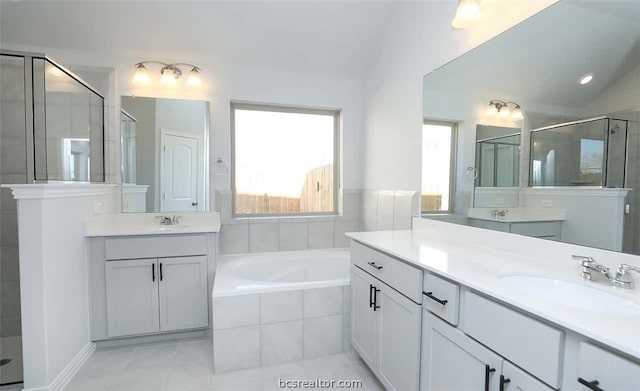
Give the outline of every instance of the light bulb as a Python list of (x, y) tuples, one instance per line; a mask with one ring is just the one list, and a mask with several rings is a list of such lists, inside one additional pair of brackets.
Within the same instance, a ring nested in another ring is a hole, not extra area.
[(172, 85), (176, 84), (176, 76), (175, 72), (172, 68), (166, 67), (161, 70), (161, 83), (168, 85)]
[(495, 104), (494, 103), (490, 103), (486, 113), (491, 116), (494, 115), (495, 115), (499, 112), (498, 111)]
[(516, 106), (513, 110), (511, 114), (512, 118), (516, 120), (520, 120), (524, 118), (522, 111), (520, 107), (521, 106)]
[(459, 0), (459, 3), (457, 7), (455, 16), (452, 22), (452, 26), (456, 28), (464, 28), (469, 27), (470, 23), (479, 16), (480, 10), (476, 0)]
[(136, 71), (134, 77), (133, 82), (138, 83), (145, 84), (149, 82), (149, 78), (148, 71), (144, 65), (142, 64), (137, 64), (136, 67)]
[(189, 73), (187, 80), (187, 84), (191, 86), (200, 86), (202, 84), (198, 68), (194, 67)]
[(511, 113), (509, 107), (505, 105), (506, 106), (502, 106), (498, 112), (500, 117), (508, 117)]
[(583, 85), (587, 84), (592, 81), (594, 76), (593, 75), (592, 73), (590, 73), (583, 75), (579, 80), (579, 84)]

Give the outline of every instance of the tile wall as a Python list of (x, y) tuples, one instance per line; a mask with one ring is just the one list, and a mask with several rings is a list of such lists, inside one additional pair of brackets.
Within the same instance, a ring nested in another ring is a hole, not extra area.
[(217, 191), (216, 196), (217, 209), (221, 214), (221, 222), (220, 245), (222, 254), (230, 254), (330, 248), (342, 248), (350, 246), (345, 232), (400, 229), (410, 229), (412, 217), (419, 216), (420, 202), (419, 193), (414, 191), (396, 191), (345, 189), (342, 193), (342, 210), (338, 216), (236, 219), (232, 217), (232, 196), (230, 190)]
[(345, 286), (214, 298), (213, 303), (213, 327), (214, 365), (215, 373), (221, 373), (264, 366), (270, 366), (327, 356), (350, 351), (350, 286)]

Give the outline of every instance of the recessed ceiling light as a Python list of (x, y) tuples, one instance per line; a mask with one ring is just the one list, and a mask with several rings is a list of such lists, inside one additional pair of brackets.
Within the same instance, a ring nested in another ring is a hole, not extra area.
[(593, 73), (588, 73), (584, 75), (578, 80), (579, 84), (584, 85), (592, 81), (593, 77), (594, 77)]

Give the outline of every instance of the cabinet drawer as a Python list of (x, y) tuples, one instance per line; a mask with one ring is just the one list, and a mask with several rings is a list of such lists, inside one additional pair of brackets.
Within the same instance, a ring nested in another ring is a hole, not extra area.
[(412, 300), (417, 303), (422, 303), (422, 270), (407, 264), (401, 261), (352, 240), (351, 251), (351, 262), (375, 277), (386, 283)]
[[(578, 377), (588, 382), (597, 381), (600, 388), (604, 390), (611, 391), (640, 390), (640, 364), (632, 362), (605, 350), (583, 341), (580, 345)], [(589, 390), (584, 385), (580, 385), (576, 379), (576, 384), (579, 390)]]
[(168, 257), (200, 255), (205, 255), (207, 251), (206, 239), (205, 235), (182, 235), (178, 236), (163, 236), (105, 239), (105, 256), (107, 260)]
[(462, 311), (461, 327), (466, 333), (517, 365), (523, 368), (549, 385), (555, 388), (560, 388), (560, 369), (562, 361), (563, 332), (541, 322), (474, 293), (465, 290)]
[(503, 360), (502, 367), (502, 375), (505, 380), (504, 391), (552, 391), (554, 390), (509, 362)]
[(423, 306), (433, 313), (449, 323), (453, 325), (457, 325), (459, 316), (459, 286), (456, 284), (429, 273), (424, 274), (423, 290), (425, 294), (423, 298)]
[(511, 233), (514, 233), (528, 236), (537, 237), (552, 237), (557, 236), (561, 234), (561, 224), (557, 222), (538, 222), (534, 223), (511, 223)]

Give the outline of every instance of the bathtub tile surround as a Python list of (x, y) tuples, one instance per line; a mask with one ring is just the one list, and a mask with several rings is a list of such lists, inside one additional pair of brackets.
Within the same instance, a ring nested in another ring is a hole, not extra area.
[(335, 287), (222, 297), (213, 297), (214, 365), (216, 374), (243, 369), (280, 364), (341, 353), (344, 349), (344, 334), (349, 335), (348, 323), (344, 322), (345, 311), (344, 294), (344, 286)]
[(414, 191), (386, 190), (372, 190), (344, 189), (342, 193), (342, 211), (336, 216), (265, 218), (232, 218), (232, 195), (230, 190), (217, 190), (216, 195), (216, 206), (221, 215), (222, 228), (220, 236), (221, 254), (233, 254), (330, 248), (347, 248), (350, 242), (344, 233), (368, 230), (410, 229), (412, 218), (420, 215), (420, 200), (419, 193)]

